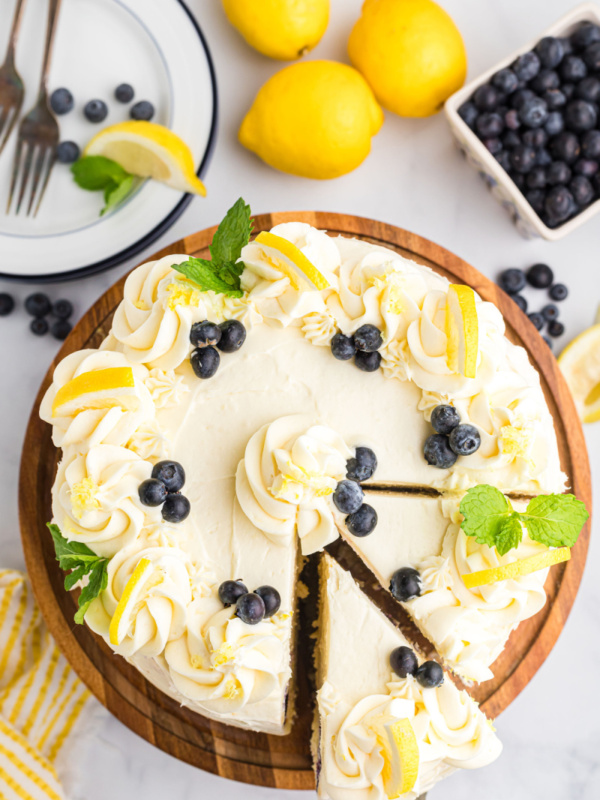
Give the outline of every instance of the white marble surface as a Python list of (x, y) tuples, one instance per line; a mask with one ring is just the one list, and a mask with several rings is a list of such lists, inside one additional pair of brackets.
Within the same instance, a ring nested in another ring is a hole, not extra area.
[[(353, 174), (324, 184), (287, 176), (271, 170), (238, 145), (235, 132), (257, 89), (279, 66), (249, 49), (225, 20), (219, 0), (189, 0), (213, 51), (220, 90), (220, 122), (217, 146), (207, 175), (208, 199), (196, 199), (175, 226), (151, 250), (157, 249), (182, 236), (217, 222), (233, 200), (242, 194), (256, 212), (271, 210), (318, 209), (360, 214), (394, 223), (439, 242), (493, 277), (500, 268), (548, 261), (572, 291), (561, 312), (568, 329), (561, 345), (592, 322), (599, 299), (598, 258), (600, 219), (596, 218), (559, 244), (523, 240), (480, 181), (454, 150), (444, 118), (406, 121), (388, 114), (367, 161)], [(500, 761), (485, 770), (456, 775), (432, 793), (438, 800), (463, 800), (468, 797), (559, 800), (596, 800), (600, 795), (600, 694), (597, 668), (600, 661), (600, 553), (593, 542), (582, 587), (569, 621), (553, 653), (527, 689), (500, 718), (496, 727), (506, 746)], [(81, 764), (83, 779), (72, 800), (125, 800), (136, 795), (148, 800), (170, 797), (182, 800), (219, 795), (223, 799), (268, 800), (285, 796), (310, 799), (313, 793), (278, 792), (229, 782), (180, 763), (150, 746), (112, 718), (106, 720), (85, 763)], [(29, 410), (40, 381), (58, 346), (51, 338), (35, 339), (28, 331), (23, 310), (0, 322), (0, 414), (3, 447), (0, 463), (0, 497), (3, 521), (0, 530), (0, 564), (20, 568), (23, 564), (17, 521), (17, 478), (21, 446)], [(443, 0), (464, 35), (470, 60), (469, 75), (473, 77), (531, 38), (576, 4), (565, 0)], [(332, 18), (324, 40), (310, 57), (346, 60), (345, 42), (362, 0), (332, 0)], [(80, 315), (131, 263), (76, 284), (50, 287), (50, 296), (72, 298)], [(597, 485), (600, 472), (600, 424), (585, 429)], [(23, 299), (27, 293), (25, 286), (1, 286)], [(0, 255), (0, 270), (8, 268)]]

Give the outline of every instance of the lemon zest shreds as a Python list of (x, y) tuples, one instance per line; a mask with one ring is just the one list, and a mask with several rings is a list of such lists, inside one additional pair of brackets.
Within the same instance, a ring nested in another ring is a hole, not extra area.
[(510, 425), (503, 425), (499, 433), (500, 442), (503, 453), (514, 456), (519, 456), (527, 459), (534, 439), (533, 431), (523, 428)]
[(418, 776), (420, 757), (418, 743), (409, 718), (399, 719), (389, 715), (383, 715), (372, 722), (372, 728), (375, 734), (384, 762), (382, 777), (385, 793), (389, 800), (396, 798), (410, 791), (415, 786)]
[(227, 680), (225, 685), (224, 694), (224, 698), (231, 700), (236, 698), (240, 695), (241, 691), (241, 686), (236, 678), (232, 677)]
[(150, 574), (153, 568), (152, 562), (146, 558), (142, 558), (137, 565), (126, 584), (111, 620), (109, 627), (109, 641), (114, 646), (118, 646), (123, 638), (125, 632), (120, 630), (120, 624), (127, 608), (131, 603), (137, 599), (138, 592), (136, 592), (137, 586), (141, 587)]
[(448, 366), (453, 372), (461, 374), (468, 378), (475, 378), (476, 374), (479, 345), (479, 331), (478, 318), (474, 291), (470, 286), (452, 284), (449, 288), (446, 307), (445, 328), (447, 339), (447, 360)]
[(231, 644), (224, 642), (214, 653), (214, 660), (213, 662), (215, 667), (218, 667), (228, 663), (234, 659), (234, 650)]
[(571, 558), (570, 548), (562, 547), (553, 550), (549, 550), (543, 553), (514, 561), (503, 566), (483, 570), (462, 575), (463, 584), (469, 589), (490, 584), (509, 579), (515, 579), (568, 560)]
[(169, 294), (167, 304), (170, 310), (174, 310), (178, 306), (189, 306), (198, 307), (202, 299), (201, 294), (198, 290), (191, 286), (185, 286), (175, 282), (167, 285), (167, 290)]
[(317, 289), (320, 290), (328, 288), (330, 284), (326, 278), (298, 247), (288, 240), (270, 232), (263, 231), (258, 234), (256, 242), (272, 248), (280, 253), (291, 262), (292, 266), (282, 259), (276, 265), (290, 280), (295, 289), (299, 289), (297, 278), (297, 271)]
[(86, 477), (71, 487), (70, 493), (71, 505), (76, 517), (80, 519), (84, 512), (100, 509), (100, 501), (95, 497), (100, 487), (90, 477)]

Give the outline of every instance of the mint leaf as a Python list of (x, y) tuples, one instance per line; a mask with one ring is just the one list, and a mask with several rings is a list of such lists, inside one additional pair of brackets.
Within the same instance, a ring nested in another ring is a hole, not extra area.
[(558, 547), (563, 546), (572, 547), (576, 542), (579, 534), (589, 516), (584, 504), (571, 494), (554, 494), (535, 497), (529, 503), (525, 512), (518, 515), (526, 527), (530, 538), (550, 547)]
[(75, 615), (76, 624), (82, 624), (86, 612), (93, 599), (99, 595), (108, 585), (108, 558), (99, 556), (83, 543), (67, 540), (62, 534), (57, 525), (48, 523), (48, 527), (53, 539), (57, 561), (63, 570), (73, 570), (65, 578), (64, 584), (67, 591), (71, 590), (84, 576), (89, 575), (89, 580), (87, 585), (83, 587), (78, 601), (79, 608)]
[(134, 176), (127, 174), (119, 183), (113, 183), (108, 185), (104, 190), (105, 205), (101, 211), (100, 217), (122, 202), (131, 193), (134, 183)]
[(500, 522), (496, 537), (495, 546), (498, 553), (502, 556), (509, 552), (509, 550), (518, 547), (522, 540), (523, 534), (523, 528), (516, 512), (514, 514), (504, 519)]
[(209, 248), (212, 261), (222, 264), (238, 262), (242, 249), (249, 241), (253, 226), (250, 216), (250, 206), (240, 197), (231, 208), (227, 211), (226, 215), (219, 225)]
[[(174, 270), (178, 271), (198, 286), (201, 291), (212, 291), (234, 297), (241, 297), (243, 293), (239, 285), (239, 276), (236, 282), (229, 282), (222, 279), (219, 275), (219, 267), (211, 261), (191, 257), (188, 261), (173, 266)], [(231, 280), (229, 275), (227, 274), (228, 279)]]
[(494, 547), (501, 534), (503, 524), (508, 521), (514, 512), (508, 499), (496, 488), (488, 485), (482, 484), (468, 490), (460, 504), (460, 511), (464, 518), (461, 527), (467, 535), (474, 537), (478, 543)]
[(116, 162), (102, 156), (84, 156), (76, 161), (71, 167), (71, 171), (75, 181), (80, 188), (90, 191), (96, 191), (105, 189), (112, 184), (120, 184), (129, 174)]

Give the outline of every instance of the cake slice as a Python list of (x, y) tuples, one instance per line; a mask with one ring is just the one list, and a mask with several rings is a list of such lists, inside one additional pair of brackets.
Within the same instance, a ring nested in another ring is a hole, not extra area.
[[(440, 780), (460, 768), (470, 769), (487, 765), (499, 757), (502, 747), (491, 723), (468, 694), (459, 690), (435, 662), (431, 662), (414, 677), (409, 673), (403, 678), (394, 673), (390, 665), (390, 655), (400, 647), (407, 649), (396, 653), (396, 667), (400, 661), (413, 672), (417, 661), (406, 638), (365, 596), (349, 574), (327, 555), (321, 559), (321, 602), (317, 652), (318, 711), (313, 744), (318, 794), (324, 800), (362, 800), (366, 798), (401, 798), (412, 800), (430, 789)], [(439, 684), (425, 688), (421, 682)]]

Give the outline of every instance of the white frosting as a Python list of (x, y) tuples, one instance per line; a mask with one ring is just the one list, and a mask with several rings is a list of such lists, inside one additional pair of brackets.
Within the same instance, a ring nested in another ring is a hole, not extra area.
[(353, 454), (339, 435), (329, 427), (310, 424), (310, 419), (300, 414), (281, 418), (262, 428), (251, 438), (237, 471), (236, 488), (238, 500), (243, 510), (254, 525), (273, 540), (289, 545), (296, 530), (300, 539), (302, 552), (306, 555), (321, 549), (338, 536), (331, 496), (338, 482), (346, 476), (346, 460)]
[(183, 375), (178, 374), (173, 370), (163, 370), (155, 368), (150, 370), (145, 381), (146, 388), (148, 389), (153, 402), (156, 409), (168, 408), (176, 406), (182, 402), (184, 395), (190, 391), (189, 386), (185, 383)]

